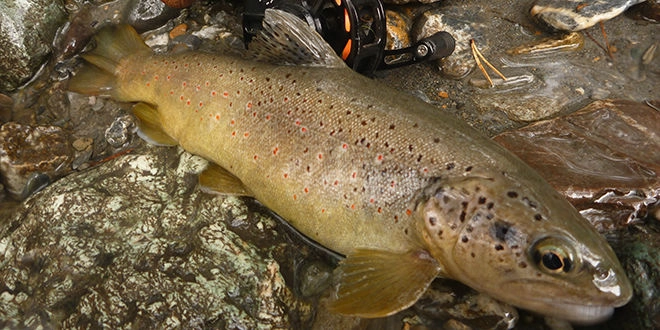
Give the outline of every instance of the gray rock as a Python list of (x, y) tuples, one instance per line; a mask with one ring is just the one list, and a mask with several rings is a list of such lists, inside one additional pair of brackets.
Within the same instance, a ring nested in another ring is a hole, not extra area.
[[(150, 148), (143, 154), (126, 155), (84, 172), (73, 174), (57, 182), (24, 203), (7, 224), (0, 228), (0, 284), (2, 288), (0, 310), (5, 326), (12, 328), (78, 328), (97, 327), (120, 328), (193, 328), (267, 329), (292, 327), (292, 320), (306, 319), (307, 305), (294, 299), (280, 274), (279, 264), (268, 255), (243, 240), (227, 226), (228, 218), (245, 216), (245, 205), (236, 198), (205, 195), (196, 190), (196, 174), (207, 164), (202, 159), (172, 148)], [(272, 219), (256, 216), (258, 226), (250, 229), (274, 235)]]
[(581, 0), (538, 0), (532, 7), (530, 12), (532, 16), (544, 23), (558, 30), (573, 31), (579, 31), (590, 27), (602, 21), (608, 20), (621, 14), (628, 8), (636, 4), (646, 1), (647, 0), (591, 0), (587, 1)]
[(41, 0), (6, 0), (0, 2), (0, 91), (12, 91), (30, 79), (44, 62), (51, 50), (51, 47), (56, 31), (66, 18), (66, 13), (61, 1)]

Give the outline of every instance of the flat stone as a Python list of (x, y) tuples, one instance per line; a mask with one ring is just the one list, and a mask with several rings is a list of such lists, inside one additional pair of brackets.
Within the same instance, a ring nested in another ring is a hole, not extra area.
[(506, 147), (535, 169), (561, 193), (574, 200), (585, 216), (602, 221), (603, 216), (620, 225), (646, 216), (648, 206), (660, 200), (660, 135), (660, 112), (643, 103), (624, 100), (604, 100), (594, 102), (570, 115), (536, 123), (520, 129), (498, 135), (493, 139)]
[(72, 150), (66, 134), (59, 126), (29, 126), (11, 122), (0, 126), (0, 174), (9, 194), (16, 199), (23, 199), (32, 191), (25, 191), (30, 178), (33, 174), (42, 174), (47, 176), (52, 180), (70, 172), (70, 165), (72, 154)]
[(590, 27), (602, 21), (606, 21), (619, 15), (628, 8), (636, 4), (646, 1), (647, 0), (590, 0), (586, 1), (582, 0), (538, 0), (532, 7), (530, 13), (533, 17), (546, 24), (558, 30), (573, 31), (579, 31)]

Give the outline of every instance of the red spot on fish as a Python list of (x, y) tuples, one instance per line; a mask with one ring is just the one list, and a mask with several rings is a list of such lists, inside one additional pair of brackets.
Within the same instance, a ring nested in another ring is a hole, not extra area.
[(355, 204), (351, 204), (350, 207), (350, 208), (354, 210), (355, 208)]
[(345, 142), (342, 146), (343, 149), (347, 149), (348, 146)]
[(294, 201), (295, 200), (297, 200), (297, 196), (295, 193), (293, 196)]
[(227, 91), (224, 91), (223, 93), (223, 97), (228, 98), (229, 94)]
[(318, 154), (318, 158), (320, 161), (323, 157), (323, 154), (321, 153)]
[(186, 102), (186, 105), (191, 105), (191, 101), (189, 98)]
[(369, 201), (371, 204), (375, 203), (374, 197), (373, 199), (372, 197)]
[(383, 155), (381, 154), (380, 153), (377, 157), (378, 162), (379, 161), (382, 161), (383, 159)]
[(205, 84), (206, 87), (209, 87), (210, 86), (210, 82), (208, 81), (206, 81)]
[(305, 133), (307, 130), (305, 127), (301, 127), (301, 132)]
[(217, 120), (221, 119), (220, 118), (220, 115), (216, 115), (215, 118)]
[(304, 189), (305, 194), (306, 193), (310, 192), (309, 191), (309, 190), (306, 186)]
[(234, 137), (236, 136), (236, 131), (234, 131), (230, 134)]
[(199, 103), (199, 107), (203, 107), (203, 102), (200, 101)]
[(246, 106), (249, 110), (250, 109), (252, 108), (252, 102), (248, 102)]
[(166, 78), (167, 81), (170, 81), (171, 80), (171, 76), (169, 74)]
[(257, 154), (256, 156), (255, 154), (253, 157), (254, 160), (257, 160), (258, 158)]
[(412, 210), (408, 209), (406, 209), (406, 215), (410, 216), (412, 214)]
[(196, 91), (200, 91), (201, 90), (201, 86), (198, 85), (195, 87)]
[(321, 209), (321, 213), (325, 213), (325, 209)]
[(142, 75), (146, 75), (146, 71), (142, 71), (141, 74)]
[(180, 97), (181, 102), (182, 101), (184, 101), (184, 97), (182, 94)]
[(214, 90), (212, 91), (211, 92), (211, 96), (213, 96), (213, 97), (217, 96), (217, 92)]
[(276, 155), (278, 154), (279, 150), (278, 146), (277, 148), (276, 146), (273, 150), (273, 154)]
[(237, 90), (236, 93), (238, 95), (240, 95), (240, 90)]
[(353, 172), (352, 174), (352, 178), (356, 178), (357, 174), (357, 172)]
[(283, 176), (285, 179), (288, 178), (288, 173), (284, 173)]
[(257, 112), (254, 112), (252, 113), (253, 117), (257, 117)]
[(249, 137), (249, 132), (245, 132), (244, 135), (244, 137), (247, 137), (245, 138)]
[(379, 214), (382, 213), (382, 208), (380, 207), (378, 207), (377, 211)]
[(300, 120), (296, 120), (295, 122), (296, 123), (294, 124), (299, 126), (301, 123), (301, 121)]
[(186, 87), (187, 86), (187, 82), (183, 81), (185, 82), (182, 82), (182, 87)]
[(147, 87), (150, 87), (150, 83), (148, 81), (146, 84)]
[(333, 184), (333, 185), (337, 186), (339, 182), (338, 180), (335, 180)]
[(270, 120), (271, 119), (271, 115), (269, 114), (265, 116), (266, 121), (267, 120)]
[(396, 182), (395, 181), (391, 181), (391, 187), (395, 187)]
[(156, 80), (160, 79), (159, 78), (158, 74), (157, 76), (156, 74), (153, 79)]
[(171, 89), (169, 92), (170, 95), (173, 95), (174, 93), (173, 89), (172, 91)]
[(235, 120), (233, 119), (231, 120), (230, 121), (230, 125), (235, 125)]

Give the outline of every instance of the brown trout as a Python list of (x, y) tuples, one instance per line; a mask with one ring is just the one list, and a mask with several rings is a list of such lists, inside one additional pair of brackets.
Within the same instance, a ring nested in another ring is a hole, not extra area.
[(143, 138), (162, 145), (178, 145), (215, 163), (200, 175), (200, 184), (216, 192), (252, 196), (288, 221), (297, 230), (321, 244), (346, 256), (339, 266), (336, 298), (328, 306), (336, 312), (367, 317), (384, 317), (411, 306), (437, 276), (454, 279), (502, 301), (538, 313), (577, 322), (591, 323), (603, 320), (631, 298), (632, 288), (617, 258), (604, 238), (564, 199), (535, 172), (511, 153), (456, 119), (410, 95), (390, 89), (349, 69), (317, 33), (296, 17), (281, 11), (267, 10), (262, 33), (251, 43), (250, 58), (190, 51), (173, 54), (153, 54), (131, 27), (112, 27), (101, 31), (95, 39), (97, 48), (81, 56), (88, 62), (69, 83), (71, 91), (108, 96), (120, 101), (139, 102), (134, 108)]

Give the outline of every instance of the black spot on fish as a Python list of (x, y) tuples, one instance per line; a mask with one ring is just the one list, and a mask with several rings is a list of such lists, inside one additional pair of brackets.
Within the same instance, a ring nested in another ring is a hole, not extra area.
[(500, 241), (504, 242), (507, 240), (507, 236), (510, 234), (511, 228), (512, 226), (508, 223), (501, 221), (497, 221), (492, 225), (491, 230), (491, 236), (499, 240)]
[(521, 199), (525, 202), (526, 202), (529, 207), (533, 209), (536, 209), (538, 205), (527, 197), (526, 196)]
[(434, 138), (433, 141), (435, 143), (439, 143), (440, 141), (440, 139), (438, 138)]
[(512, 198), (516, 198), (518, 197), (518, 193), (514, 191), (508, 191), (507, 194), (508, 197)]
[(537, 214), (534, 215), (534, 219), (537, 221), (541, 221), (543, 218), (543, 216), (542, 215), (537, 213)]
[(463, 210), (460, 214), (459, 218), (461, 222), (464, 222), (466, 217), (466, 212), (464, 211)]
[(474, 168), (471, 166), (469, 166), (465, 168), (465, 172), (469, 172)]
[(527, 263), (523, 261), (521, 261), (518, 265), (519, 267), (524, 269), (525, 268), (527, 267)]
[(467, 243), (469, 240), (467, 236), (462, 236), (461, 240), (463, 243)]
[(474, 252), (471, 252), (471, 257), (473, 258), (477, 257), (476, 256)]
[(446, 166), (446, 170), (448, 170), (448, 171), (453, 169), (455, 168), (455, 164), (453, 163), (448, 163)]
[(478, 202), (478, 204), (485, 204), (487, 199), (484, 197), (479, 197)]
[(488, 210), (492, 209), (494, 207), (494, 203), (492, 202), (490, 202), (486, 205)]
[(429, 216), (428, 221), (430, 225), (431, 226), (435, 226), (437, 223), (437, 218), (435, 217), (430, 217)]
[(500, 251), (504, 249), (504, 247), (500, 244), (496, 244), (495, 246), (495, 250)]

